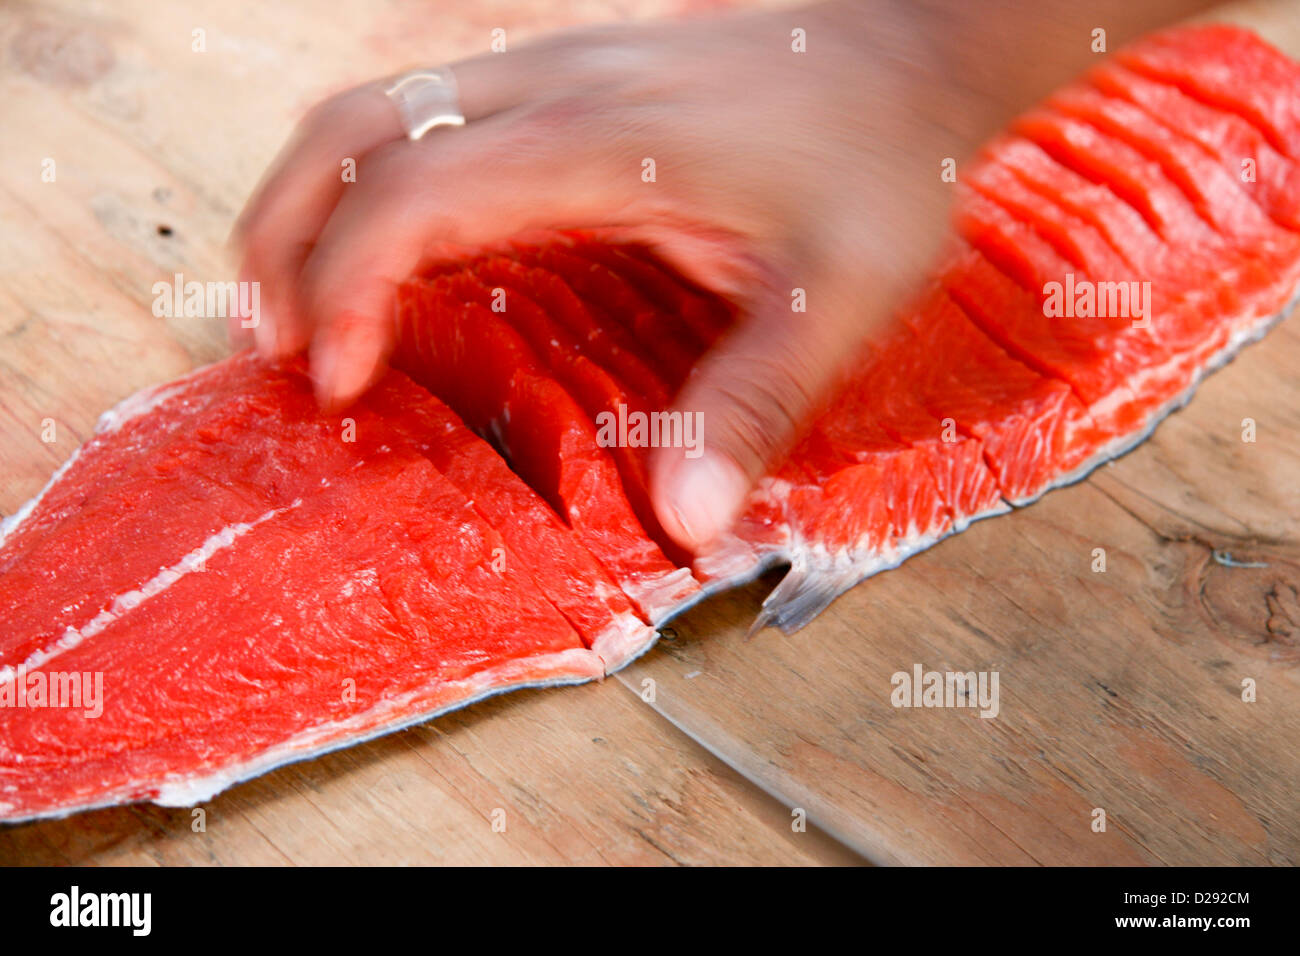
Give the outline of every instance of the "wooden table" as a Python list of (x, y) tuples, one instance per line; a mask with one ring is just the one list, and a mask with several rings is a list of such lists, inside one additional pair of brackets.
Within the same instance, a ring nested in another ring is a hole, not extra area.
[[(1135, 452), (1025, 510), (984, 523), (852, 591), (804, 632), (743, 634), (773, 576), (688, 613), (650, 655), (601, 685), (508, 695), (351, 750), (272, 773), (209, 801), (201, 814), (139, 805), (0, 830), (0, 862), (151, 863), (1249, 863), (1300, 864), (1300, 382), (1300, 333), (1290, 320), (1205, 384), (1196, 399)], [(298, 115), (324, 93), (410, 64), (447, 61), (487, 47), (492, 27), (506, 27), (510, 42), (568, 21), (669, 10), (665, 2), (538, 5), (520, 0), (462, 5), (473, 14), (448, 16), (445, 3), (279, 4), (208, 0), (182, 5), (58, 2), (0, 9), (0, 510), (10, 514), (90, 432), (98, 413), (131, 392), (223, 355), (223, 332), (213, 320), (154, 318), (151, 286), (177, 273), (220, 280), (234, 277), (223, 244), (237, 210)], [(889, 676), (916, 663), (935, 670), (998, 670), (1002, 713), (987, 721), (968, 710), (894, 709)], [(1232, 8), (1231, 15), (1300, 55), (1300, 9), (1281, 2)], [(1257, 441), (1242, 442), (1242, 419), (1256, 421)], [(1107, 552), (1106, 572), (1091, 570), (1097, 547)], [(655, 703), (641, 700), (644, 680), (656, 681)], [(491, 828), (495, 809), (506, 809), (506, 832)], [(55, 160), (55, 182), (42, 182), (43, 160)], [(1257, 701), (1242, 701), (1244, 679), (1256, 683)], [(1093, 830), (1096, 808), (1106, 810), (1106, 831)]]

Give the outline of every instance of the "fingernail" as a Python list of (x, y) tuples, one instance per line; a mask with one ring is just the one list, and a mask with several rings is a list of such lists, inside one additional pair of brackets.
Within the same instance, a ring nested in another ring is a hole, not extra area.
[(709, 543), (731, 525), (739, 512), (749, 488), (749, 483), (743, 471), (728, 457), (719, 453), (706, 451), (700, 458), (683, 460), (670, 478), (667, 487), (669, 507), (687, 541), (683, 543), (696, 550)]

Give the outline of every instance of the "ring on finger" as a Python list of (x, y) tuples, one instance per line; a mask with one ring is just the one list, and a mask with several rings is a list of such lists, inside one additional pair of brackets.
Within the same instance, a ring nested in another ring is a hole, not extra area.
[(410, 141), (418, 141), (430, 130), (445, 126), (464, 126), (465, 118), (460, 106), (457, 82), (449, 66), (413, 70), (397, 77), (384, 91), (397, 110)]

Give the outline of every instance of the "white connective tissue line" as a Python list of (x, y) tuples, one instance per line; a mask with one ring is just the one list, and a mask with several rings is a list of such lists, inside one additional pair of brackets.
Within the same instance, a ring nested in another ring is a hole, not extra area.
[[(128, 396), (111, 408), (101, 414), (97, 422), (92, 438), (117, 431), (127, 422), (154, 409), (174, 397), (184, 392), (184, 388), (191, 380), (216, 363), (209, 363), (193, 369), (175, 381), (147, 387)], [(79, 458), (87, 444), (77, 448), (58, 468), (38, 493), (27, 501), (13, 514), (0, 520), (0, 548), (6, 540), (31, 514), (50, 490)]]
[(27, 519), (51, 488), (59, 481), (80, 455), (81, 448), (78, 448), (59, 466), (44, 487), (34, 496), (26, 502), (12, 515), (0, 521), (0, 547), (2, 547), (10, 534), (14, 531)]
[[(208, 558), (226, 548), (259, 525), (301, 505), (303, 499), (297, 499), (289, 505), (269, 511), (250, 522), (233, 524), (210, 536), (197, 548), (186, 554), (176, 563), (162, 570), (139, 588), (116, 595), (111, 605), (79, 628), (67, 627), (61, 637), (52, 645), (29, 656), (18, 668), (30, 671), (41, 666), (53, 658), (80, 645), (83, 641), (97, 634), (143, 602), (165, 591), (184, 576), (203, 566)], [(13, 666), (0, 667), (0, 683), (12, 681), (18, 672)]]

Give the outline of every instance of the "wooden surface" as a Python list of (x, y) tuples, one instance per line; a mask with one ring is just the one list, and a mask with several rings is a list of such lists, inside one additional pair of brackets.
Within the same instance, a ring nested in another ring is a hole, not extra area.
[[(603, 684), (501, 697), (382, 740), (263, 776), (205, 804), (201, 832), (191, 811), (135, 806), (0, 830), (0, 862), (155, 863), (1162, 863), (1300, 863), (1300, 676), (1300, 333), (1293, 319), (1206, 383), (1193, 401), (1134, 453), (1023, 511), (985, 522), (858, 588), (797, 636), (743, 634), (773, 576), (688, 613), (650, 655)], [(199, 280), (233, 278), (222, 244), (242, 201), (301, 111), (326, 92), (414, 63), (446, 61), (486, 47), (492, 27), (504, 26), (512, 43), (546, 26), (668, 9), (664, 3), (585, 4), (473, 3), (473, 15), (449, 16), (449, 4), (391, 3), (294, 4), (66, 2), (0, 8), (0, 511), (11, 513), (89, 433), (99, 413), (129, 393), (224, 354), (219, 321), (153, 318), (151, 286), (179, 271)], [(890, 706), (890, 675), (919, 663), (929, 670), (998, 670), (1002, 711), (988, 721), (965, 709), (909, 710)], [(1286, 2), (1233, 9), (1293, 54), (1300, 54), (1300, 10)], [(206, 30), (207, 53), (191, 52), (192, 30)], [(1257, 442), (1241, 441), (1243, 418), (1257, 422)], [(56, 182), (41, 182), (43, 159), (56, 160)], [(1092, 571), (1093, 548), (1106, 549), (1107, 571)], [(1242, 701), (1243, 678), (1257, 682), (1257, 702)], [(795, 833), (792, 806), (817, 825)], [(1094, 809), (1106, 810), (1107, 831), (1093, 832)], [(642, 701), (645, 679), (655, 680), (655, 703)], [(41, 441), (44, 420), (55, 421), (55, 441)], [(492, 830), (495, 810), (504, 810), (505, 832)]]

